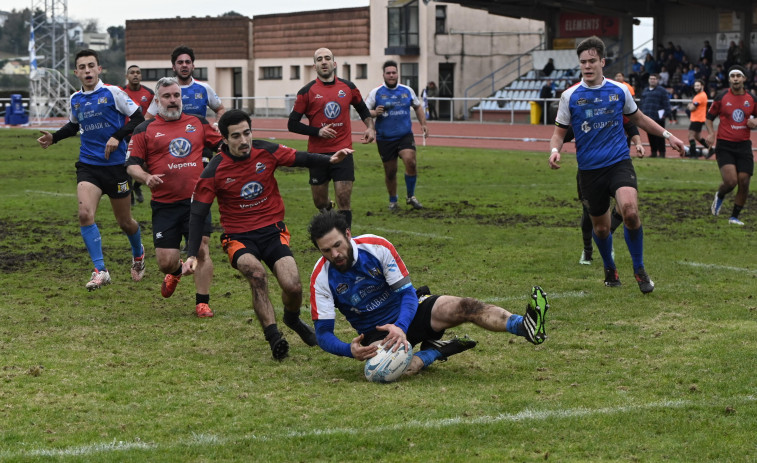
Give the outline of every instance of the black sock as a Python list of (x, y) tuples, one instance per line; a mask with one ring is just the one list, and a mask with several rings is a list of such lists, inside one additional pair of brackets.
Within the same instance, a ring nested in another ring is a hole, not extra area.
[(286, 310), (284, 310), (284, 319), (285, 323), (290, 324), (297, 323), (300, 319), (300, 311), (294, 312)]
[(709, 147), (705, 138), (701, 138), (697, 141), (705, 148), (708, 148), (709, 150)]
[(207, 304), (209, 303), (209, 294), (201, 295), (203, 294), (196, 293), (196, 304), (204, 303)]
[(344, 216), (347, 222), (349, 228), (351, 229), (352, 214), (351, 210), (339, 210), (338, 212)]
[(743, 208), (743, 206), (734, 205), (733, 211), (732, 212), (731, 217), (735, 218), (739, 218), (738, 217)]
[(688, 140), (690, 141), (690, 145), (689, 156), (695, 156), (696, 154), (696, 141), (692, 139), (693, 140)]
[(276, 323), (274, 323), (264, 328), (264, 332), (265, 338), (269, 343), (274, 341), (280, 338), (281, 334), (278, 328)]

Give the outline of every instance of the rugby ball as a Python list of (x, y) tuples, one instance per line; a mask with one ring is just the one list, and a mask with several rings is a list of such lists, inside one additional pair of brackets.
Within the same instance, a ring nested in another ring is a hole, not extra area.
[(386, 383), (392, 382), (400, 378), (408, 367), (413, 357), (412, 350), (409, 353), (404, 344), (392, 353), (393, 346), (388, 350), (384, 349), (380, 344), (376, 355), (365, 362), (364, 372), (366, 379), (371, 382)]

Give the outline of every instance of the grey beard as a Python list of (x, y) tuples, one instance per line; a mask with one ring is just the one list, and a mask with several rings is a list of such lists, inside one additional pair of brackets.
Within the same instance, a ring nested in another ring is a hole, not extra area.
[(159, 115), (161, 115), (164, 119), (169, 120), (176, 120), (180, 118), (181, 116), (181, 109), (173, 110), (169, 110), (159, 106)]

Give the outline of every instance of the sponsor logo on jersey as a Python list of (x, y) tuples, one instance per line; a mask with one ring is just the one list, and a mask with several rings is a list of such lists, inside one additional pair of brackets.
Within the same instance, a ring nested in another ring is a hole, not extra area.
[(120, 193), (124, 193), (129, 191), (129, 182), (127, 181), (123, 182), (121, 182), (117, 184), (117, 192)]
[(202, 93), (196, 93), (194, 96), (195, 99), (204, 99), (204, 94)]
[(346, 96), (346, 94), (343, 90), (339, 90), (337, 95), (338, 95), (339, 98), (342, 98)]
[(314, 97), (314, 99), (319, 99), (323, 98), (323, 96), (319, 94), (316, 94)]
[(591, 129), (590, 125), (588, 121), (584, 121), (581, 126), (581, 130), (585, 133), (588, 133)]
[(360, 302), (361, 301), (361, 297), (357, 294), (353, 294), (350, 298), (350, 302), (353, 306), (357, 306)]
[(329, 119), (334, 119), (338, 118), (341, 113), (341, 107), (338, 103), (334, 102), (328, 102), (324, 108), (324, 115)]
[(382, 273), (380, 269), (374, 267), (369, 269), (369, 273), (373, 276), (377, 278), (380, 278), (382, 275)]
[(584, 98), (579, 98), (576, 103), (578, 106), (582, 106), (588, 104), (588, 100), (587, 100)]
[(619, 101), (619, 96), (616, 94), (613, 94), (609, 95), (609, 101)]
[(733, 111), (732, 116), (733, 121), (739, 123), (743, 122), (745, 119), (745, 114), (741, 109), (737, 109)]
[(75, 103), (74, 105), (74, 109), (77, 110), (80, 108), (80, 103)]
[(231, 183), (235, 181), (236, 181), (236, 179), (228, 177), (227, 177), (225, 182), (226, 184)]
[(266, 170), (266, 166), (264, 163), (260, 162), (259, 161), (256, 165), (256, 170), (255, 170), (258, 174)]
[(188, 133), (192, 133), (196, 131), (196, 127), (190, 124), (187, 124), (185, 131)]
[(171, 141), (169, 145), (169, 153), (173, 156), (179, 158), (183, 158), (187, 156), (191, 153), (192, 148), (192, 144), (188, 139), (184, 138), (176, 138)]
[(588, 118), (592, 118), (594, 115), (594, 111), (591, 109), (586, 109), (585, 112), (585, 117)]
[(748, 108), (749, 106), (750, 108), (750, 104), (748, 100), (745, 100), (743, 104), (743, 106)]
[(158, 239), (162, 239), (163, 237), (163, 236), (162, 232), (158, 232), (155, 234), (155, 238)]
[(727, 101), (726, 106), (732, 106), (732, 105), (729, 101), (728, 103)]
[(147, 97), (143, 95), (142, 97), (141, 95), (141, 100), (142, 102), (146, 102), (147, 101)]
[(341, 283), (337, 286), (336, 290), (337, 294), (344, 294), (348, 289), (349, 288), (347, 284), (345, 283)]
[(158, 138), (166, 135), (160, 132), (157, 132), (154, 137), (154, 138)]
[(592, 101), (596, 104), (603, 102), (601, 101), (603, 100), (599, 97), (595, 97), (594, 101)]
[(108, 98), (106, 97), (99, 97), (98, 100), (98, 104), (107, 104), (108, 102)]
[(263, 185), (259, 182), (255, 181), (251, 181), (243, 186), (241, 190), (241, 197), (246, 200), (250, 200), (254, 199), (260, 195), (263, 191)]

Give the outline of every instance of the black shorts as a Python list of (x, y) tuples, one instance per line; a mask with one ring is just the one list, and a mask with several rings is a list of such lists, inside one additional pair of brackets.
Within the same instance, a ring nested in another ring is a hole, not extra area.
[(606, 213), (610, 206), (610, 198), (615, 196), (615, 192), (622, 187), (631, 187), (638, 190), (636, 174), (631, 159), (626, 159), (607, 167), (590, 170), (579, 170), (579, 185), (584, 204), (588, 209), (591, 216), (600, 216)]
[[(410, 344), (414, 346), (419, 343), (426, 340), (436, 340), (441, 339), (445, 331), (434, 331), (431, 327), (431, 315), (433, 307), (440, 296), (436, 295), (427, 295), (419, 298), (419, 305), (416, 314), (411, 323), (408, 329), (407, 338)], [(366, 333), (361, 345), (367, 346), (376, 341), (384, 339), (389, 332), (384, 331), (374, 330)]]
[(77, 183), (85, 182), (90, 183), (96, 186), (106, 195), (113, 199), (118, 199), (130, 196), (131, 190), (129, 182), (130, 178), (124, 165), (104, 166), (93, 165), (80, 162), (76, 162), (75, 167), (76, 167)]
[[(190, 213), (191, 205), (191, 200), (185, 200), (174, 203), (164, 203), (151, 201), (152, 214), (153, 242), (155, 248), (172, 249), (180, 249), (181, 240), (183, 236), (186, 244), (188, 238)], [(203, 230), (203, 236), (210, 236), (212, 230), (211, 213), (208, 212)]]
[(691, 121), (688, 130), (695, 132), (701, 132), (704, 125), (704, 122), (699, 122)]
[(417, 150), (414, 141), (414, 137), (412, 133), (410, 133), (397, 140), (376, 140), (377, 147), (381, 158), (384, 163), (397, 159), (400, 151), (409, 149), (415, 151)]
[(719, 169), (726, 165), (735, 165), (737, 172), (742, 172), (752, 176), (754, 171), (754, 157), (752, 153), (752, 145), (750, 140), (739, 142), (735, 142), (717, 139), (716, 144), (716, 156)]
[[(330, 180), (337, 181), (345, 181), (354, 182), (355, 178), (354, 173), (354, 156), (348, 156), (340, 162), (335, 164), (329, 164), (328, 166), (310, 167), (309, 169), (310, 177), (309, 181), (311, 185), (320, 185), (327, 184)], [(329, 156), (335, 153), (322, 153)]]
[(221, 243), (230, 260), (232, 267), (237, 268), (238, 259), (245, 254), (251, 254), (265, 263), (272, 271), (275, 263), (281, 258), (293, 255), (289, 246), (290, 240), (290, 235), (284, 221), (280, 222), (255, 230), (243, 233), (221, 234)]

